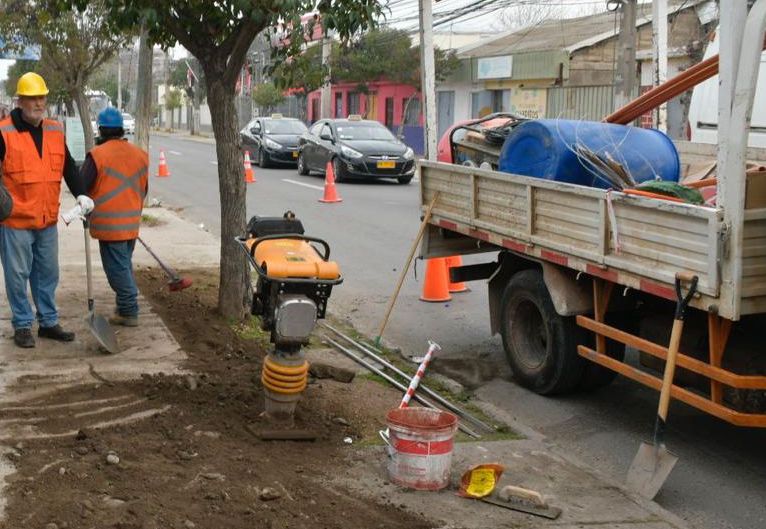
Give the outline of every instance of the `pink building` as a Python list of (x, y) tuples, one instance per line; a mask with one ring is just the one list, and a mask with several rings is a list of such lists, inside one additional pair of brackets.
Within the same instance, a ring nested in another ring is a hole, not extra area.
[[(420, 95), (413, 87), (388, 81), (382, 80), (367, 82), (367, 93), (360, 92), (358, 83), (336, 83), (331, 86), (331, 116), (337, 118), (345, 118), (351, 114), (359, 114), (365, 118), (379, 121), (395, 133), (403, 122), (404, 141), (418, 153), (423, 153), (423, 119)], [(309, 122), (317, 121), (320, 117), (320, 89), (308, 94), (307, 103), (307, 114)], [(405, 116), (404, 111), (407, 102), (414, 94), (415, 96), (410, 102)]]

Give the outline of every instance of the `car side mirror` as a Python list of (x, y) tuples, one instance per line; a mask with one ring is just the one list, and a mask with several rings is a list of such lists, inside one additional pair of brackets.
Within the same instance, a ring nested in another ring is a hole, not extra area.
[(397, 137), (398, 140), (404, 142), (405, 136), (404, 134), (398, 134)]
[(331, 135), (324, 133), (320, 135), (320, 139), (327, 141), (334, 142), (333, 138)]
[(258, 129), (254, 128), (254, 127), (250, 129), (250, 131), (252, 134), (256, 134), (257, 135), (259, 131), (257, 131), (259, 130)]

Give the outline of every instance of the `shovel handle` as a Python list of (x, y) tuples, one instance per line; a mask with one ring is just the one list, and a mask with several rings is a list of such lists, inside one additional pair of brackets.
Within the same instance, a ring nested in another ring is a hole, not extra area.
[(83, 220), (84, 236), (85, 247), (86, 267), (87, 294), (89, 311), (93, 311), (92, 275), (91, 252), (89, 232), (89, 223), (87, 218)]
[[(655, 446), (663, 445), (664, 434), (671, 394), (671, 390), (675, 372), (676, 362), (683, 330), (685, 311), (697, 288), (698, 282), (698, 276), (685, 273), (677, 273), (675, 280), (675, 287), (677, 298), (676, 309), (664, 371), (654, 435)], [(689, 292), (684, 296), (682, 291), (682, 281), (690, 282)]]

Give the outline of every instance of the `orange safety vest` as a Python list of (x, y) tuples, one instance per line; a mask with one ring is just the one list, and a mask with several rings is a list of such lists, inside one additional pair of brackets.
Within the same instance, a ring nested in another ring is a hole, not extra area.
[(30, 133), (17, 131), (10, 117), (0, 121), (0, 129), (6, 148), (5, 156), (2, 165), (2, 175), (4, 183), (13, 200), (13, 208), (10, 216), (0, 224), (17, 229), (41, 229), (57, 224), (61, 184), (65, 160), (65, 139), (63, 125), (55, 120), (44, 119), (42, 123), (43, 135), (41, 156)]
[(90, 232), (92, 237), (106, 241), (123, 241), (138, 238), (139, 228), (148, 178), (148, 153), (126, 141), (113, 139), (93, 148), (90, 153), (97, 170), (97, 176), (91, 194), (95, 207), (90, 216)]

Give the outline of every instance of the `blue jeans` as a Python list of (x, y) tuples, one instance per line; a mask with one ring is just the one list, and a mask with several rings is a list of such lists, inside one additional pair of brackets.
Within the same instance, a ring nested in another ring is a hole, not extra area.
[(36, 317), (41, 327), (50, 327), (58, 324), (58, 314), (55, 302), (55, 292), (59, 279), (58, 248), (58, 237), (56, 225), (38, 230), (16, 229), (0, 225), (0, 260), (2, 261), (6, 293), (12, 313), (12, 324), (15, 329), (31, 327), (35, 318), (28, 299), (28, 284), (31, 288), (32, 297), (37, 310)]
[(135, 239), (126, 241), (99, 241), (99, 248), (102, 262), (109, 284), (116, 295), (116, 308), (119, 315), (127, 317), (134, 317), (138, 315), (137, 290), (132, 267), (132, 257), (135, 245)]

